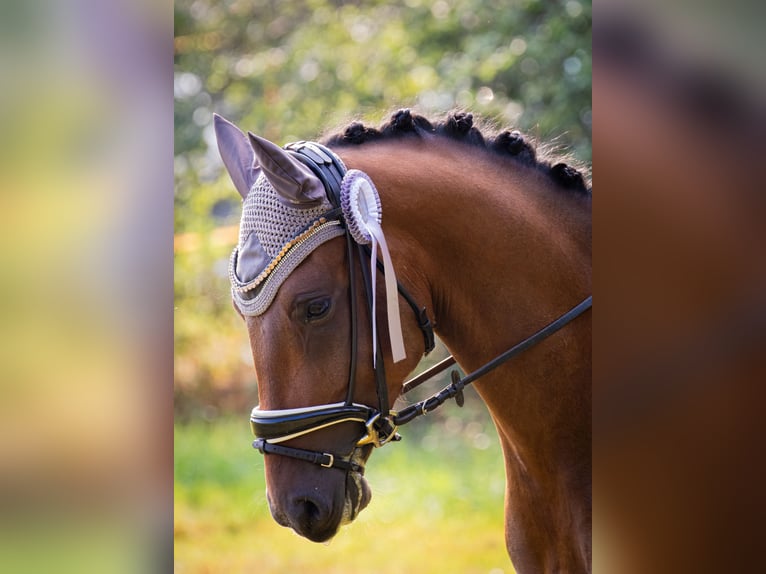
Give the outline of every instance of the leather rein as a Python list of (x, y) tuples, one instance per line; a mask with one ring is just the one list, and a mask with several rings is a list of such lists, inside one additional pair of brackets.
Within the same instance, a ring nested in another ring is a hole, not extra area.
[[(370, 247), (356, 243), (346, 227), (347, 256), (349, 263), (349, 281), (351, 336), (351, 348), (347, 394), (344, 402), (292, 409), (272, 410), (253, 409), (250, 418), (251, 428), (255, 438), (252, 446), (263, 454), (281, 455), (326, 467), (364, 474), (364, 460), (355, 456), (358, 449), (367, 445), (379, 447), (389, 442), (401, 440), (396, 428), (436, 409), (449, 399), (454, 397), (459, 407), (464, 404), (463, 389), (475, 381), (562, 328), (592, 306), (592, 295), (541, 329), (471, 373), (461, 378), (457, 369), (451, 371), (451, 383), (430, 397), (396, 412), (391, 411), (379, 335), (375, 351), (377, 358), (373, 367), (378, 403), (377, 407), (354, 403), (358, 323), (356, 304), (355, 257), (360, 260), (368, 311), (372, 313), (372, 273), (363, 260), (370, 257)], [(298, 142), (284, 147), (312, 170), (323, 183), (334, 208), (322, 216), (328, 220), (335, 219), (344, 223), (340, 207), (340, 185), (346, 170), (340, 158), (327, 148), (314, 142)], [(350, 453), (343, 455), (284, 446), (279, 443), (345, 422), (354, 422), (364, 426), (364, 433)], [(411, 308), (424, 337), (424, 355), (428, 355), (435, 345), (433, 328), (425, 307), (420, 307), (402, 285), (397, 282), (397, 290)], [(456, 363), (455, 359), (450, 356), (402, 385), (403, 395)], [(378, 262), (378, 271), (383, 272), (382, 265)]]

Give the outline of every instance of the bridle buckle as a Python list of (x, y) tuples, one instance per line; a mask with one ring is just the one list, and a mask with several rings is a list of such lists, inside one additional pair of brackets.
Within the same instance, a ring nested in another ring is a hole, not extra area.
[(365, 423), (366, 429), (366, 435), (359, 439), (356, 446), (363, 446), (371, 444), (378, 448), (390, 442), (401, 440), (401, 436), (396, 432), (398, 428), (393, 422), (393, 418), (397, 414), (392, 410), (387, 417), (381, 419), (381, 413), (376, 413)]
[(320, 466), (327, 468), (329, 468), (333, 467), (334, 463), (334, 455), (330, 453), (323, 453), (325, 457), (326, 456), (329, 457), (329, 461), (327, 464), (321, 463), (320, 462)]

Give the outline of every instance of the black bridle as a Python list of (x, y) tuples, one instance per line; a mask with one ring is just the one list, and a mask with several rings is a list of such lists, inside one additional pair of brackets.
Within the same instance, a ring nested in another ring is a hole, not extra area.
[[(257, 407), (252, 410), (250, 421), (255, 440), (252, 445), (263, 454), (274, 454), (298, 459), (325, 467), (364, 473), (363, 461), (354, 455), (358, 448), (368, 445), (379, 447), (391, 441), (401, 440), (396, 428), (439, 407), (450, 398), (455, 398), (458, 405), (462, 406), (464, 388), (517, 355), (556, 332), (592, 306), (592, 295), (555, 320), (475, 371), (461, 378), (457, 370), (452, 371), (450, 384), (436, 394), (397, 413), (391, 410), (379, 336), (375, 351), (377, 358), (373, 367), (378, 403), (377, 408), (353, 402), (356, 383), (358, 325), (356, 303), (355, 258), (359, 259), (365, 290), (368, 311), (372, 313), (372, 273), (364, 261), (372, 255), (368, 247), (356, 243), (347, 229), (345, 234), (349, 267), (349, 283), (351, 331), (349, 378), (345, 402), (301, 408), (280, 410), (262, 410)], [(346, 169), (342, 162), (332, 151), (314, 142), (298, 142), (285, 147), (300, 161), (309, 167), (324, 184), (333, 209), (323, 215), (323, 219), (343, 221), (340, 205), (341, 182)], [(279, 443), (344, 422), (354, 422), (364, 427), (363, 433), (350, 453), (343, 455), (284, 446)], [(424, 355), (429, 354), (435, 346), (434, 332), (425, 307), (420, 307), (402, 285), (397, 283), (398, 291), (411, 308), (424, 337)], [(406, 393), (454, 364), (456, 360), (451, 356), (404, 384), (402, 394)], [(382, 272), (380, 262), (377, 269)]]

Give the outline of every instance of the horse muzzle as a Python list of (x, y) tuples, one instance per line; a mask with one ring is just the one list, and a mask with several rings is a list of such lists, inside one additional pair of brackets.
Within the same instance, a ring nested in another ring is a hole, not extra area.
[[(327, 473), (315, 467), (299, 472), (292, 461), (283, 460), (274, 471), (273, 480), (274, 488), (267, 491), (267, 499), (272, 516), (278, 524), (293, 529), (297, 534), (314, 542), (327, 542), (339, 531), (340, 527), (352, 522), (371, 500), (371, 489), (360, 472)], [(356, 466), (363, 467), (373, 447), (356, 447), (350, 458)]]

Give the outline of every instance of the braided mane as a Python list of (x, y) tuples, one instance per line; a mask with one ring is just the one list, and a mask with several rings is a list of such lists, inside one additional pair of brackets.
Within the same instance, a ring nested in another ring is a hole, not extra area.
[(391, 116), (390, 120), (378, 128), (368, 127), (359, 122), (353, 122), (342, 131), (324, 138), (323, 143), (329, 146), (338, 146), (361, 145), (368, 142), (388, 140), (406, 137), (419, 137), (427, 134), (440, 136), (482, 148), (543, 172), (561, 187), (578, 193), (591, 195), (591, 187), (582, 172), (569, 164), (546, 157), (541, 157), (532, 142), (518, 131), (505, 130), (493, 136), (484, 135), (481, 130), (474, 126), (473, 114), (461, 111), (455, 111), (448, 114), (445, 119), (433, 122), (418, 114), (414, 114), (408, 109), (400, 109)]

